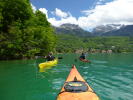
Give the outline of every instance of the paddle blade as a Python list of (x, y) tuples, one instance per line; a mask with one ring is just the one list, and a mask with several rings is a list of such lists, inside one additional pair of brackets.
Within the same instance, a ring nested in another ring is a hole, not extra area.
[(63, 57), (58, 57), (58, 59), (63, 59)]

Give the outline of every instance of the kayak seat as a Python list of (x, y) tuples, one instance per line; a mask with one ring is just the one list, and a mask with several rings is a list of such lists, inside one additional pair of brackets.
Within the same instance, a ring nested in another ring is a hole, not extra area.
[(64, 86), (65, 91), (68, 92), (72, 92), (76, 93), (81, 92), (86, 92), (88, 89), (88, 87), (85, 82), (79, 81), (73, 81), (69, 82), (66, 82), (66, 84)]

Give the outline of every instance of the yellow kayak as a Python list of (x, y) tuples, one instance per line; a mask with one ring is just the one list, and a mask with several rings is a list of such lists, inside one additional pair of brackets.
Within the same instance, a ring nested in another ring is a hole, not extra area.
[(52, 61), (43, 62), (45, 63), (40, 63), (39, 66), (40, 72), (43, 72), (45, 68), (50, 68), (48, 67), (56, 66), (58, 62), (58, 59), (56, 59)]

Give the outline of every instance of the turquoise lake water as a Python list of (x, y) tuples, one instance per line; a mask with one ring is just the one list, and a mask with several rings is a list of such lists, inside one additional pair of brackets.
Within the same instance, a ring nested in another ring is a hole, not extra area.
[(72, 66), (72, 64), (75, 64), (77, 68), (80, 73), (101, 99), (102, 100), (132, 100), (133, 98), (133, 54), (131, 53), (125, 53), (123, 54), (90, 54), (87, 58), (91, 60), (91, 64), (89, 63), (85, 63), (78, 61), (80, 60), (75, 60), (79, 55), (72, 54), (58, 55), (63, 57), (63, 59), (59, 60), (59, 64), (51, 69), (47, 69), (45, 72), (41, 73), (38, 72), (38, 64), (44, 61), (43, 59), (31, 60), (26, 60), (4, 61), (0, 61), (0, 100), (56, 100), (56, 97), (60, 90), (67, 77)]

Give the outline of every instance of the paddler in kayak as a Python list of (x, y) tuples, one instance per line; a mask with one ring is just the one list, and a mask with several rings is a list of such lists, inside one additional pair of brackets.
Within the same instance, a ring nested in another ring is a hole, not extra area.
[(52, 55), (54, 54), (52, 52), (47, 55), (49, 56), (45, 56), (45, 59), (47, 59), (47, 61), (52, 61), (56, 58)]
[(82, 53), (80, 57), (79, 58), (84, 60), (85, 58), (86, 60), (86, 56), (85, 53)]
[(90, 61), (86, 59), (86, 57), (85, 53), (82, 53), (80, 57), (79, 56), (80, 61), (85, 62), (90, 62)]
[(58, 59), (54, 57), (52, 53), (49, 53), (48, 56), (43, 57), (47, 60), (47, 61), (39, 64), (39, 72), (44, 72), (46, 68), (47, 69), (48, 69), (52, 67), (57, 65), (58, 63)]

